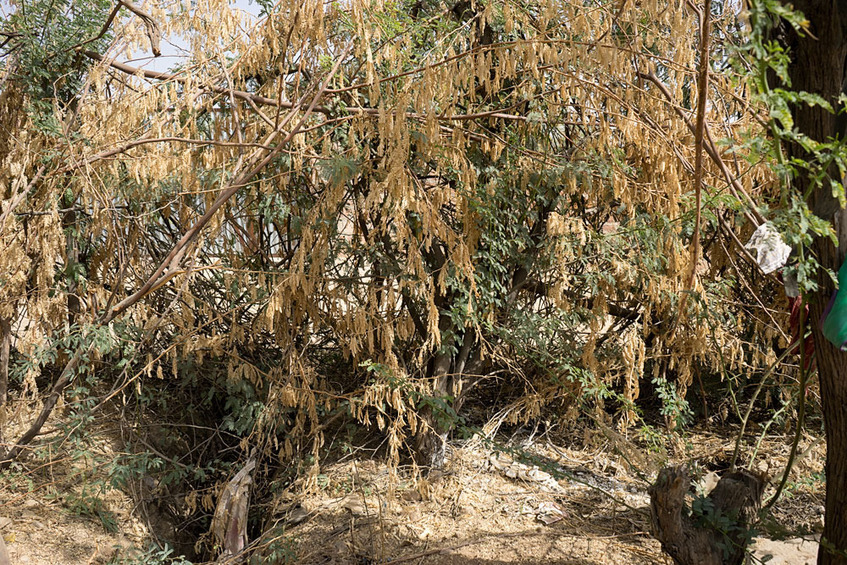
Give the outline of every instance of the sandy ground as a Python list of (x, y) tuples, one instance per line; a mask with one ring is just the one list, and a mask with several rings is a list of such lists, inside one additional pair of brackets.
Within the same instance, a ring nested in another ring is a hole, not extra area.
[[(321, 468), (320, 474), (291, 487), (278, 499), (270, 529), (277, 533), (256, 542), (261, 563), (346, 564), (404, 563), (436, 565), (480, 564), (489, 565), (523, 564), (624, 565), (671, 563), (651, 536), (647, 484), (628, 466), (626, 457), (612, 455), (608, 444), (572, 450), (539, 441), (526, 448), (537, 457), (531, 465), (519, 463), (477, 441), (452, 448), (446, 468), (416, 482), (406, 467), (393, 471), (379, 461), (349, 458)], [(103, 493), (104, 509), (116, 524), (110, 532), (96, 516), (81, 516), (72, 512), (61, 490), (76, 488), (60, 475), (60, 461), (48, 473), (30, 466), (27, 472), (3, 476), (0, 486), (0, 529), (12, 564), (107, 564), (127, 555), (130, 547), (144, 547), (150, 538), (132, 499), (120, 490)], [(786, 527), (814, 529), (820, 525), (821, 485), (800, 480), (777, 506), (775, 515)], [(813, 536), (777, 541), (761, 537), (754, 546), (754, 555), (760, 560), (771, 554), (770, 564), (802, 565), (816, 563), (817, 544)], [(801, 461), (797, 477), (816, 472), (822, 457)], [(659, 463), (648, 458), (638, 463), (640, 469), (656, 468)], [(709, 450), (713, 438), (700, 438), (701, 448)], [(781, 451), (768, 456), (778, 465)]]
[[(325, 471), (318, 489), (292, 503), (287, 518), (286, 537), (297, 542), (299, 563), (352, 563), (503, 564), (534, 563), (557, 564), (637, 564), (672, 563), (650, 535), (649, 499), (646, 493), (647, 484), (632, 475), (622, 460), (599, 452), (574, 451), (552, 446), (535, 445), (532, 449), (541, 465), (525, 465), (474, 444), (453, 451), (447, 467), (424, 482), (388, 496), (388, 471), (371, 461), (340, 463)], [(799, 565), (816, 562), (817, 544), (813, 538), (781, 541), (758, 539), (753, 556), (773, 563)], [(805, 509), (809, 500), (789, 499)], [(815, 522), (815, 509), (809, 509), (805, 516)]]

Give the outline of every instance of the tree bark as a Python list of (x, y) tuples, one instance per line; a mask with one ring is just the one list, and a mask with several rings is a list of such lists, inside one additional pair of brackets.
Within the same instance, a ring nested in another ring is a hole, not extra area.
[(0, 442), (4, 441), (4, 436), (6, 420), (5, 408), (7, 403), (8, 383), (8, 373), (10, 356), (11, 334), (11, 326), (10, 321), (5, 318), (0, 317)]
[[(833, 287), (832, 281), (824, 274), (819, 281), (822, 289), (810, 305), (810, 319), (814, 339), (826, 436), (827, 454), (825, 467), (826, 487), (825, 522), (818, 562), (822, 565), (847, 564), (847, 407), (847, 353), (842, 352), (824, 337), (819, 323)], [(815, 246), (820, 262), (834, 269), (841, 254), (829, 240), (819, 240)]]
[(690, 482), (687, 467), (683, 466), (662, 469), (654, 485), (649, 488), (654, 534), (661, 543), (663, 550), (671, 556), (677, 565), (741, 565), (745, 557), (745, 551), (751, 537), (749, 528), (759, 506), (765, 482), (762, 477), (746, 471), (726, 473), (707, 497), (712, 519), (728, 519), (733, 523), (730, 527), (724, 522), (725, 531), (721, 531), (700, 522), (700, 517), (690, 515), (686, 510), (685, 496), (689, 489)]
[[(825, 273), (819, 275), (820, 289), (810, 299), (810, 322), (814, 336), (827, 443), (825, 525), (818, 563), (822, 565), (847, 565), (847, 410), (847, 353), (842, 353), (823, 337), (819, 321), (833, 290), (833, 283)], [(791, 89), (819, 94), (839, 109), (836, 101), (844, 88), (847, 53), (847, 4), (838, 0), (799, 0), (793, 4), (810, 22), (809, 32), (800, 36), (787, 26), (784, 42), (789, 49)], [(844, 137), (843, 119), (817, 106), (799, 104), (793, 109), (795, 123), (800, 132), (817, 141), (826, 141), (837, 136)], [(831, 221), (839, 208), (838, 201), (832, 194), (829, 186), (822, 186), (810, 194), (809, 205), (816, 215)], [(813, 245), (820, 265), (837, 272), (847, 248), (842, 244), (837, 249), (829, 240), (819, 240)], [(788, 147), (792, 157), (802, 159), (811, 158), (801, 147)], [(797, 180), (797, 188), (803, 193), (810, 183), (802, 175)]]

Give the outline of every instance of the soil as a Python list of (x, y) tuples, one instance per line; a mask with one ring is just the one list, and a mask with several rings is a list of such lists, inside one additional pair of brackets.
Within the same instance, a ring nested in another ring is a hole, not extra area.
[[(647, 481), (667, 459), (667, 454), (639, 447), (617, 434), (605, 434), (586, 439), (579, 447), (565, 447), (549, 438), (514, 437), (503, 442), (515, 457), (478, 438), (450, 446), (446, 467), (423, 478), (404, 466), (392, 470), (381, 461), (352, 455), (323, 467), (320, 472), (297, 483), (279, 496), (268, 534), (252, 545), (261, 563), (339, 564), (406, 563), (435, 565), (470, 564), (606, 564), (625, 565), (671, 563), (651, 535)], [(152, 536), (132, 498), (124, 492), (106, 489), (102, 494), (103, 512), (84, 515), (70, 503), (66, 492), (74, 492), (73, 467), (62, 470), (62, 460), (40, 468), (34, 463), (4, 475), (0, 484), (0, 529), (12, 564), (106, 564), (128, 555), (131, 548), (146, 547)], [(809, 438), (800, 443), (803, 454), (753, 551), (757, 559), (773, 556), (769, 564), (815, 564), (817, 549), (815, 534), (822, 526), (823, 485), (820, 479), (824, 449)], [(702, 431), (689, 437), (671, 460), (689, 459), (692, 468), (702, 473), (725, 464), (732, 451), (732, 439)], [(781, 437), (764, 441), (759, 460), (767, 461), (772, 475), (786, 463), (788, 439)], [(532, 457), (516, 462), (518, 450)], [(766, 500), (774, 491), (773, 484), (765, 494)]]

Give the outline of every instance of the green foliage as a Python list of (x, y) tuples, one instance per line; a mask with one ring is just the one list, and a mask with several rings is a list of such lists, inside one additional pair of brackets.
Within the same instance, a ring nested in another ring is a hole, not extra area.
[(144, 550), (134, 548), (123, 554), (119, 554), (112, 558), (108, 563), (110, 565), (193, 565), (190, 561), (186, 560), (183, 556), (173, 556), (173, 549), (166, 545), (163, 547), (152, 545)]
[(119, 531), (117, 519), (114, 513), (107, 509), (102, 499), (93, 492), (90, 484), (84, 484), (80, 493), (71, 491), (62, 495), (62, 503), (69, 512), (79, 516), (91, 518), (100, 522), (106, 532), (114, 534)]
[(739, 526), (737, 516), (729, 515), (716, 508), (712, 500), (705, 496), (697, 495), (691, 503), (690, 513), (698, 527), (707, 529), (720, 535), (722, 540), (717, 545), (723, 550), (724, 560), (737, 551), (739, 547), (747, 547), (757, 533), (756, 529)]
[(57, 136), (62, 132), (53, 113), (53, 104), (58, 103), (60, 111), (73, 101), (81, 89), (90, 61), (78, 52), (77, 48), (83, 45), (88, 49), (100, 49), (109, 43), (112, 35), (107, 32), (103, 37), (97, 38), (113, 6), (109, 0), (27, 0), (18, 3), (8, 19), (0, 25), (0, 31), (14, 35), (15, 40), (7, 50), (7, 57), (15, 57), (14, 71), (16, 79), (20, 81), (30, 98), (32, 116), (41, 130)]
[(693, 414), (688, 402), (684, 398), (679, 395), (678, 388), (673, 383), (669, 383), (666, 378), (659, 376), (655, 376), (652, 381), (657, 395), (661, 403), (660, 413), (664, 417), (666, 422), (672, 423), (671, 429), (683, 428), (691, 421)]
[(298, 556), (298, 541), (293, 537), (286, 535), (284, 527), (280, 525), (275, 527), (265, 534), (266, 540), (261, 551), (253, 554), (247, 562), (251, 565), (260, 565), (266, 563), (285, 565), (296, 563)]
[[(407, 379), (397, 375), (387, 366), (367, 360), (359, 366), (372, 376), (371, 384), (384, 383), (391, 389), (400, 390), (418, 411), (428, 410), (438, 430), (451, 430), (457, 427), (462, 428), (465, 421), (464, 417), (459, 416), (452, 405), (454, 398), (445, 394), (424, 394)], [(389, 409), (386, 405), (382, 405), (378, 407), (379, 413), (386, 414)]]
[[(749, 158), (763, 158), (772, 162), (782, 182), (779, 203), (775, 206), (772, 220), (779, 228), (786, 242), (794, 249), (799, 261), (788, 269), (796, 276), (803, 293), (814, 293), (818, 287), (816, 274), (820, 266), (815, 255), (806, 251), (819, 237), (827, 237), (837, 244), (836, 237), (828, 217), (821, 218), (810, 209), (808, 203), (813, 193), (822, 190), (829, 190), (838, 207), (845, 207), (845, 192), (840, 180), (847, 174), (847, 148), (842, 132), (835, 139), (816, 141), (800, 132), (794, 122), (793, 116), (799, 106), (818, 107), (831, 114), (844, 112), (843, 94), (837, 101), (838, 107), (818, 94), (790, 89), (789, 67), (792, 55), (775, 38), (777, 25), (781, 22), (792, 27), (795, 33), (802, 37), (807, 36), (809, 23), (803, 14), (784, 4), (770, 0), (758, 0), (750, 5), (751, 31), (739, 52), (744, 65), (751, 65), (756, 69), (751, 77), (755, 92), (755, 100), (768, 110), (770, 136), (766, 138), (759, 137)], [(789, 158), (789, 145), (801, 148), (804, 154)], [(774, 86), (775, 78), (782, 86)]]

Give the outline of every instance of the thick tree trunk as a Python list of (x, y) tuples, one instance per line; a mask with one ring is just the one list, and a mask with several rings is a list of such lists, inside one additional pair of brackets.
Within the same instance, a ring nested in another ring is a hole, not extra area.
[[(833, 287), (827, 276), (821, 275), (818, 294), (811, 297), (810, 322), (815, 339), (827, 444), (825, 525), (818, 563), (847, 565), (847, 407), (847, 353), (842, 353), (823, 338), (819, 322)], [(793, 4), (810, 22), (810, 32), (800, 36), (788, 28), (785, 39), (791, 58), (789, 73), (792, 82), (790, 89), (818, 94), (837, 106), (836, 101), (844, 88), (847, 53), (847, 4), (838, 0), (798, 0)], [(817, 141), (825, 141), (838, 136), (845, 137), (843, 117), (838, 117), (817, 106), (798, 104), (794, 109), (794, 120), (799, 131)], [(814, 191), (809, 203), (813, 211), (822, 218), (832, 220), (838, 208), (838, 202), (827, 185)], [(837, 272), (847, 250), (843, 244), (838, 250), (827, 240), (816, 242), (815, 249), (820, 264)], [(788, 148), (794, 158), (810, 159), (800, 147)], [(807, 179), (800, 177), (797, 188), (804, 192), (808, 186)]]
[[(820, 320), (828, 301), (827, 295), (832, 292), (832, 281), (826, 276), (821, 278), (822, 291), (810, 306), (810, 320), (814, 337), (817, 364), (820, 381), (821, 399), (826, 434), (827, 454), (825, 469), (826, 487), (825, 524), (818, 563), (822, 565), (847, 564), (847, 353), (842, 352), (825, 339), (821, 331)], [(821, 240), (816, 247), (819, 259), (823, 264), (835, 265), (841, 253), (827, 240)], [(826, 548), (835, 548), (835, 553)]]
[[(744, 471), (734, 472), (725, 474), (707, 498), (709, 515), (705, 513), (702, 517), (689, 515), (685, 507), (685, 497), (689, 489), (688, 469), (684, 466), (665, 468), (660, 472), (655, 484), (650, 487), (651, 511), (655, 536), (661, 542), (663, 550), (671, 556), (677, 565), (741, 565), (744, 561), (746, 548), (752, 536), (749, 527), (759, 507), (764, 485), (763, 477)], [(709, 526), (710, 518), (724, 527), (723, 531)]]
[[(426, 404), (420, 412), (420, 417), (425, 426), (419, 430), (415, 442), (415, 460), (421, 467), (440, 469), (445, 463), (447, 434), (450, 426), (444, 422), (444, 416), (436, 413), (432, 406)], [(438, 353), (430, 363), (431, 367), (429, 377), (433, 380), (434, 395), (442, 398), (452, 393), (452, 376), (450, 372), (452, 361), (452, 356), (446, 353)]]

